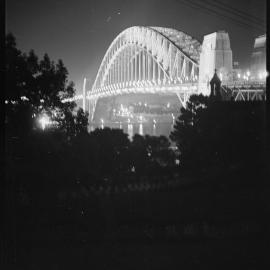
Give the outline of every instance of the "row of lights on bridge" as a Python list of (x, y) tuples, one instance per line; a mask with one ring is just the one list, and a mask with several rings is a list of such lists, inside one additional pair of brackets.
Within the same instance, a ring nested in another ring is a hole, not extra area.
[[(250, 79), (254, 79), (254, 78), (249, 70), (246, 71), (246, 72), (242, 74), (240, 73), (237, 74), (237, 79), (241, 80), (242, 79), (246, 81), (249, 81)], [(262, 71), (257, 74), (257, 79), (261, 80), (266, 79), (267, 75), (268, 77), (268, 72), (266, 71)], [(223, 79), (223, 75), (221, 71), (219, 74), (219, 78), (220, 78), (222, 82)]]
[[(194, 81), (195, 81), (199, 78), (198, 77), (196, 74), (194, 77), (185, 76), (182, 78), (178, 77), (177, 80), (172, 80), (170, 79), (164, 78), (163, 80), (159, 79), (156, 80), (158, 81), (152, 80), (141, 81), (139, 80), (137, 81), (121, 82), (113, 84), (112, 85), (112, 86), (117, 88), (126, 86), (127, 85), (132, 86), (130, 85), (137, 86), (143, 86), (146, 84), (152, 85), (153, 84), (159, 84), (168, 82), (169, 84), (174, 82), (175, 83), (178, 81), (182, 83), (189, 80)], [(109, 88), (109, 86), (103, 86), (99, 89), (105, 90)]]
[[(244, 80), (249, 81), (252, 77), (254, 74), (251, 74), (251, 73), (249, 70), (247, 71), (243, 74), (239, 73), (237, 74), (237, 78), (240, 79), (242, 78)], [(268, 75), (267, 71), (259, 71), (261, 72), (257, 73), (257, 79), (263, 80), (264, 78), (265, 80)]]

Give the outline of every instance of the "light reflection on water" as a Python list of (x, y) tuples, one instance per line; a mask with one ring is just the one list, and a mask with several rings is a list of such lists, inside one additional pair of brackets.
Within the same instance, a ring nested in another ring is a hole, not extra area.
[(153, 136), (156, 136), (156, 124), (153, 124)]
[(127, 132), (129, 139), (132, 139), (133, 135), (133, 125), (132, 124), (128, 124), (128, 128)]
[(143, 125), (141, 122), (139, 125), (139, 135), (143, 136), (144, 135), (143, 132)]
[[(107, 126), (111, 128), (119, 128), (123, 130), (128, 136), (130, 139), (136, 134), (142, 135), (142, 136), (147, 134), (153, 136), (158, 136), (163, 135), (168, 137), (170, 133), (173, 129), (173, 124), (171, 123), (159, 122), (161, 123), (133, 123), (117, 122), (119, 123), (114, 123), (104, 124), (104, 126)], [(103, 124), (98, 126), (90, 126), (90, 131), (91, 131), (95, 128), (102, 128)]]

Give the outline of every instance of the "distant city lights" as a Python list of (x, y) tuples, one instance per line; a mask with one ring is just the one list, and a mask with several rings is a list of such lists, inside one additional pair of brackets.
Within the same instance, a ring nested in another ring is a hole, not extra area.
[(259, 75), (259, 79), (264, 79), (268, 76), (268, 72), (266, 71), (262, 71), (264, 72), (260, 72)]
[(241, 74), (240, 72), (238, 73), (237, 74), (237, 79), (239, 80), (241, 79), (245, 81), (248, 81), (259, 80), (257, 79), (262, 80), (266, 79), (266, 78), (268, 75), (267, 71), (261, 71), (254, 73), (256, 72), (252, 72), (248, 70), (247, 71)]

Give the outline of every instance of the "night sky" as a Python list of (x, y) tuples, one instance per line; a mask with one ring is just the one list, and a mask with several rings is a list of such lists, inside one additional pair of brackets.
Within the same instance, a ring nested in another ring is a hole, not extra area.
[[(229, 33), (234, 61), (239, 61), (242, 67), (247, 67), (255, 37), (265, 33), (264, 23), (266, 19), (266, 0), (155, 0), (62, 0), (29, 0), (25, 1), (9, 0), (6, 3), (6, 31), (14, 34), (17, 39), (18, 46), (24, 53), (32, 49), (40, 56), (47, 52), (52, 60), (62, 59), (69, 72), (69, 79), (75, 82), (76, 89), (80, 94), (84, 77), (94, 80), (96, 74), (103, 57), (110, 44), (117, 35), (126, 28), (133, 26), (157, 26), (173, 28), (187, 33), (201, 41), (204, 35), (219, 30), (225, 30)], [(207, 4), (211, 2), (218, 5), (223, 4), (237, 9), (252, 16), (249, 20), (235, 14)], [(253, 23), (254, 17), (258, 18), (257, 23)], [(216, 13), (214, 13), (208, 9), (215, 9)], [(239, 24), (239, 19), (243, 24)]]

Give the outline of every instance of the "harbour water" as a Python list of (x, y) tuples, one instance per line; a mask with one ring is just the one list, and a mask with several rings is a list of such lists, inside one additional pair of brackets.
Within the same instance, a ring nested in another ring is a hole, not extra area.
[(147, 122), (143, 123), (137, 123), (117, 122), (113, 122), (115, 123), (109, 122), (111, 123), (102, 123), (99, 125), (91, 125), (90, 127), (90, 131), (92, 131), (96, 128), (102, 128), (106, 127), (113, 128), (118, 128), (123, 130), (128, 135), (130, 139), (136, 134), (138, 134), (142, 136), (147, 135), (155, 136), (159, 136), (163, 135), (168, 137), (173, 129), (173, 123), (163, 122), (151, 123)]

